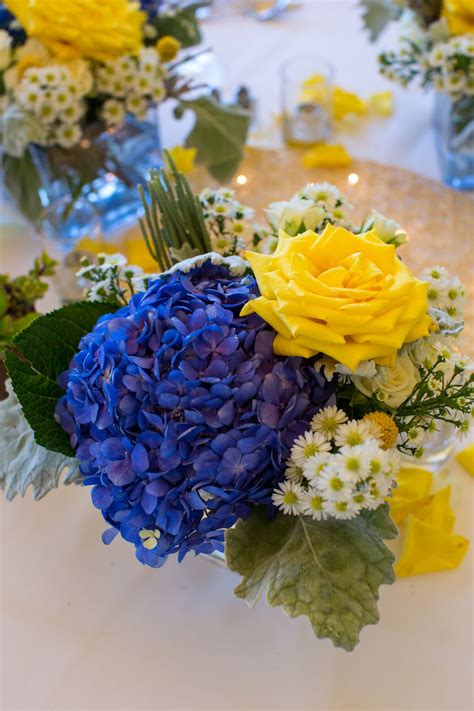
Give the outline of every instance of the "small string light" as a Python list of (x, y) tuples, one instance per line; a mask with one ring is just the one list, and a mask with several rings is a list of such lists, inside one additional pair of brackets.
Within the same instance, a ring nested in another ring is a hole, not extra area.
[(354, 173), (350, 173), (347, 179), (349, 184), (354, 185), (355, 185), (359, 182), (359, 178), (358, 174)]
[(248, 179), (246, 175), (241, 174), (237, 176), (236, 181), (238, 185), (244, 185), (247, 183)]

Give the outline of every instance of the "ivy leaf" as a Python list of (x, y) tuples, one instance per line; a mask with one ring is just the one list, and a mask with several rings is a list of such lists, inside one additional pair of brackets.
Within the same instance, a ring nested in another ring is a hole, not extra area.
[(0, 430), (2, 434), (2, 445), (0, 449), (0, 488), (6, 492), (7, 499), (11, 500), (17, 495), (24, 496), (26, 489), (31, 485), (34, 500), (39, 500), (54, 488), (58, 487), (60, 479), (64, 473), (64, 484), (80, 482), (82, 478), (78, 466), (78, 460), (48, 450), (38, 445), (35, 441), (33, 432), (23, 414), (18, 399), (7, 381), (8, 397), (0, 402)]
[(202, 96), (194, 100), (181, 101), (181, 107), (194, 111), (196, 118), (195, 124), (186, 141), (186, 146), (197, 148), (197, 161), (205, 166), (214, 178), (219, 181), (224, 182), (230, 179), (236, 170), (243, 156), (243, 147), (245, 143), (250, 122), (250, 113), (239, 107), (221, 104), (212, 96)]
[(238, 522), (234, 528), (227, 531), (225, 549), (227, 566), (242, 575), (243, 579), (235, 591), (236, 596), (245, 599), (250, 606), (255, 606), (265, 592), (270, 606), (280, 606), (292, 617), (307, 615), (317, 637), (331, 639), (335, 645), (350, 651), (358, 644), (360, 631), (365, 625), (377, 623), (379, 616), (377, 605), (379, 585), (392, 583), (395, 579), (392, 565), (395, 558), (382, 541), (397, 536), (397, 530), (388, 514), (388, 506), (383, 505), (375, 511), (363, 513), (355, 519), (344, 521), (331, 520), (318, 522), (307, 517), (279, 514), (275, 520), (269, 521), (264, 511), (257, 508), (248, 520)]
[(396, 7), (391, 0), (361, 0), (360, 3), (363, 9), (362, 17), (365, 27), (368, 30), (370, 42), (375, 42), (384, 30), (389, 22), (398, 19), (401, 13), (402, 7)]
[(59, 398), (64, 394), (58, 383), (59, 375), (67, 369), (82, 337), (90, 332), (100, 317), (117, 309), (116, 305), (92, 302), (78, 302), (66, 306), (36, 319), (13, 339), (14, 351), (6, 352), (6, 366), (14, 389), (26, 418), (34, 433), (36, 443), (48, 449), (73, 458), (74, 454), (67, 435), (54, 418), (55, 407)]

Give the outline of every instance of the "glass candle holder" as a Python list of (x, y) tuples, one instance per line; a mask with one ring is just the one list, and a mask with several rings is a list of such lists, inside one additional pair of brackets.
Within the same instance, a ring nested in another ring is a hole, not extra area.
[(330, 139), (332, 124), (332, 85), (335, 73), (333, 65), (329, 62), (317, 56), (306, 55), (298, 58), (291, 59), (283, 64), (280, 71), (281, 91), (281, 103), (283, 127), (283, 136), (286, 143), (296, 145), (309, 145)]

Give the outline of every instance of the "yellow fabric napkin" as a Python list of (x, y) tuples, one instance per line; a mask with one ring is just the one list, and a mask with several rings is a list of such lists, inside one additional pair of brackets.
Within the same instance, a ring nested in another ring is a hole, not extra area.
[(468, 549), (469, 541), (463, 537), (452, 533), (455, 521), (455, 517), (450, 505), (451, 486), (448, 486), (430, 495), (433, 477), (431, 471), (414, 468), (401, 468), (398, 479), (399, 486), (394, 490), (393, 498), (389, 500), (392, 518), (399, 527), (406, 523), (402, 552), (395, 566), (397, 576), (402, 577), (456, 568), (462, 561)]
[(472, 476), (474, 476), (474, 442), (459, 452), (455, 457), (458, 463)]

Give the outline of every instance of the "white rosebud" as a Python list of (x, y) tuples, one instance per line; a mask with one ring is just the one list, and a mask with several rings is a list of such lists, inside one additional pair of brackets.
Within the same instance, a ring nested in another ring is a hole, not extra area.
[(290, 236), (294, 236), (300, 232), (307, 230), (315, 230), (321, 223), (326, 216), (326, 210), (314, 204), (312, 201), (295, 197), (288, 201), (284, 201), (271, 203), (265, 211), (268, 221), (275, 231), (282, 229)]
[(11, 62), (12, 54), (11, 50), (12, 38), (8, 32), (4, 30), (0, 30), (0, 71), (4, 70), (8, 67)]
[(392, 407), (398, 407), (412, 392), (418, 382), (420, 377), (417, 369), (407, 353), (402, 353), (397, 356), (394, 366), (376, 366), (377, 373), (371, 377), (364, 377), (354, 376), (353, 381), (357, 389), (367, 396), (370, 397), (376, 393), (378, 397), (382, 396), (385, 403)]

